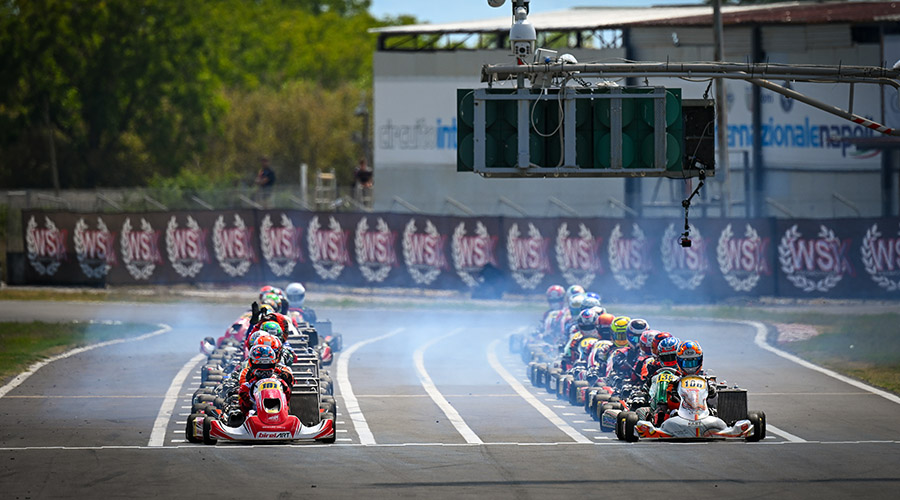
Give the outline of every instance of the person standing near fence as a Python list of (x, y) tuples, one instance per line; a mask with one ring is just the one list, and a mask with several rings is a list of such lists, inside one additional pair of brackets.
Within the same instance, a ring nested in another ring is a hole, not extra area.
[(263, 204), (265, 208), (269, 208), (273, 188), (275, 181), (275, 173), (271, 168), (269, 158), (263, 155), (260, 159), (261, 167), (258, 172), (255, 182), (258, 190), (257, 195), (257, 200)]
[(354, 169), (353, 190), (355, 199), (359, 202), (368, 205), (368, 202), (371, 198), (371, 190), (373, 186), (373, 171), (368, 167), (366, 158), (359, 158), (358, 166)]

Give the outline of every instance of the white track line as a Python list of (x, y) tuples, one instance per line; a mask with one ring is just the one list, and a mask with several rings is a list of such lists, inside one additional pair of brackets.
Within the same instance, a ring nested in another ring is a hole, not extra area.
[(175, 410), (175, 406), (178, 402), (179, 392), (186, 378), (192, 371), (196, 364), (207, 357), (204, 353), (199, 353), (190, 359), (180, 370), (172, 381), (163, 401), (151, 432), (150, 438), (148, 444), (149, 447), (159, 447), (164, 445), (165, 433), (170, 419)]
[(139, 341), (171, 331), (171, 326), (160, 323), (158, 330), (139, 336), (135, 337), (115, 339), (73, 349), (39, 362), (34, 363), (24, 372), (18, 375), (5, 385), (0, 388), (0, 398), (1, 398), (17, 387), (38, 370), (49, 363), (98, 348), (121, 343)]
[(492, 368), (525, 400), (553, 424), (577, 443), (593, 443), (593, 441), (577, 431), (569, 425), (547, 406), (542, 403), (499, 363), (496, 354), (496, 347), (500, 343), (500, 339), (496, 339), (488, 346), (488, 361)]
[(823, 367), (814, 364), (772, 346), (767, 341), (767, 328), (763, 323), (752, 321), (733, 321), (746, 324), (756, 328), (755, 342), (758, 346), (779, 356), (809, 369), (816, 371), (843, 382), (866, 391), (880, 396), (896, 404), (900, 404), (900, 397), (880, 389), (871, 386)]
[(766, 426), (767, 431), (782, 437), (788, 441), (796, 443), (804, 443), (808, 441), (799, 437), (767, 423)]
[(465, 422), (457, 411), (446, 399), (439, 391), (426, 371), (424, 363), (424, 352), (431, 346), (438, 342), (461, 332), (464, 329), (458, 328), (443, 336), (435, 338), (420, 347), (415, 351), (413, 356), (415, 365), (421, 384), (431, 398), (443, 412), (451, 423), (462, 436), (468, 444), (485, 444)]
[(337, 360), (337, 380), (341, 396), (344, 402), (344, 407), (352, 422), (361, 444), (366, 445), (375, 445), (376, 443), (365, 418), (360, 409), (358, 401), (353, 391), (349, 378), (349, 362), (352, 355), (360, 348), (371, 343), (388, 338), (402, 332), (405, 328), (400, 328), (386, 334), (355, 343), (343, 351)]

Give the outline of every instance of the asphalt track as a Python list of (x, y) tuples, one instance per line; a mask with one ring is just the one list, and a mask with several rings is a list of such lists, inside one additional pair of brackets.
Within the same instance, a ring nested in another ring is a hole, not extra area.
[[(721, 378), (750, 390), (750, 407), (767, 411), (770, 435), (763, 443), (620, 443), (581, 411), (529, 386), (522, 362), (507, 352), (506, 336), (529, 325), (531, 318), (488, 312), (321, 310), (344, 336), (345, 348), (330, 371), (336, 382), (339, 433), (336, 445), (195, 445), (184, 442), (183, 425), (197, 373), (196, 355), (202, 337), (219, 334), (242, 310), (238, 306), (2, 302), (0, 319), (107, 319), (170, 324), (171, 331), (140, 340), (101, 347), (48, 363), (0, 399), (0, 498), (199, 498), (385, 497), (590, 498), (636, 496), (751, 498), (851, 498), (890, 496), (900, 487), (900, 443), (898, 437), (899, 403), (780, 357), (753, 343), (757, 332), (751, 325), (648, 317), (652, 326), (702, 342), (706, 365)], [(186, 369), (185, 383), (172, 386), (177, 374)]]

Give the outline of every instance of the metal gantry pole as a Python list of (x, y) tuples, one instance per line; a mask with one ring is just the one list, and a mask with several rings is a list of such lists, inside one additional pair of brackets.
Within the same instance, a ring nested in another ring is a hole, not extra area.
[[(722, 216), (730, 217), (731, 193), (728, 150), (727, 111), (726, 102), (727, 98), (726, 83), (723, 78), (716, 78), (716, 88), (717, 157), (717, 170), (723, 172), (722, 189), (723, 199)], [(713, 7), (715, 51), (715, 59), (718, 63), (724, 60), (724, 40), (723, 25), (721, 13), (721, 0), (714, 0)]]

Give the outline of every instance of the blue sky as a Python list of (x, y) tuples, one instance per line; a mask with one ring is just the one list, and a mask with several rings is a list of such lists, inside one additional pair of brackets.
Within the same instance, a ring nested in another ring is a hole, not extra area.
[[(423, 21), (434, 23), (441, 23), (490, 18), (511, 15), (511, 0), (507, 0), (501, 8), (491, 8), (485, 0), (372, 0), (370, 12), (377, 17), (389, 15), (411, 14)], [(560, 10), (577, 6), (634, 7), (641, 6), (683, 4), (701, 4), (702, 0), (531, 0), (530, 6), (531, 12)]]

